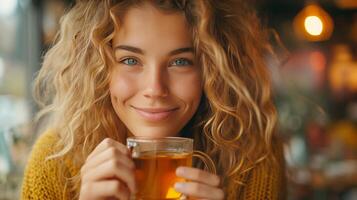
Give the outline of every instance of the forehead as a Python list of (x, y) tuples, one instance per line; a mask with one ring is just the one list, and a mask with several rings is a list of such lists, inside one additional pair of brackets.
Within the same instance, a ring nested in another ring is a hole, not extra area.
[(133, 7), (128, 9), (124, 15), (119, 19), (119, 27), (115, 31), (113, 41), (114, 44), (123, 43), (129, 43), (133, 45), (138, 44), (152, 43), (147, 45), (156, 45), (182, 43), (191, 43), (191, 34), (186, 18), (182, 12), (164, 12), (161, 10), (148, 3), (146, 3), (139, 6)]

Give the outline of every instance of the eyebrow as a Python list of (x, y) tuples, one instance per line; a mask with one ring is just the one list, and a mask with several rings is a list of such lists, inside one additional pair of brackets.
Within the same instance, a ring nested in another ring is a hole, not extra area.
[[(133, 46), (125, 45), (119, 45), (114, 48), (114, 51), (119, 50), (124, 50), (144, 55), (146, 53), (141, 49)], [(185, 47), (183, 48), (179, 48), (171, 51), (169, 54), (171, 56), (178, 54), (187, 52), (191, 52), (193, 53), (194, 51), (192, 47)]]

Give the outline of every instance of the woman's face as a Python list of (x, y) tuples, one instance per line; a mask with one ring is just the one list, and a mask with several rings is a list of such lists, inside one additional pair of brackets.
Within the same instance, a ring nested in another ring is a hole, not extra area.
[(116, 62), (112, 74), (110, 85), (111, 102), (119, 118), (126, 126), (132, 135), (150, 137), (177, 136), (179, 132), (195, 113), (198, 107), (202, 93), (201, 76), (200, 68), (195, 64), (191, 36), (185, 17), (179, 13), (172, 13), (168, 14), (156, 9), (152, 5), (146, 4), (139, 7), (135, 7), (128, 10), (123, 19), (120, 28), (115, 33), (114, 38), (112, 43)]

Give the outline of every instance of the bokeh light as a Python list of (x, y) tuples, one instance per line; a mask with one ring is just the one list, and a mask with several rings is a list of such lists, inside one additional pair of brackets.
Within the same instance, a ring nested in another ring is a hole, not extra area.
[(319, 17), (315, 16), (309, 16), (305, 18), (304, 25), (306, 31), (311, 35), (316, 36), (321, 35), (324, 26), (322, 21)]

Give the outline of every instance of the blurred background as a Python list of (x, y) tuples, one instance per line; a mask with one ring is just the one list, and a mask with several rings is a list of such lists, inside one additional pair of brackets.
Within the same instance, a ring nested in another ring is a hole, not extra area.
[[(274, 98), (279, 114), (279, 134), (285, 142), (285, 156), (288, 168), (288, 177), (289, 199), (344, 200), (357, 199), (357, 4), (357, 0), (255, 0), (254, 3), (262, 20), (271, 30), (271, 40), (277, 54), (282, 59), (279, 63), (271, 57), (267, 57), (274, 82)], [(31, 83), (40, 67), (44, 53), (52, 43), (59, 26), (59, 19), (72, 1), (48, 0), (0, 0), (0, 165), (0, 200), (18, 199), (24, 168), (32, 145), (36, 138), (32, 121), (37, 108), (31, 97)]]

